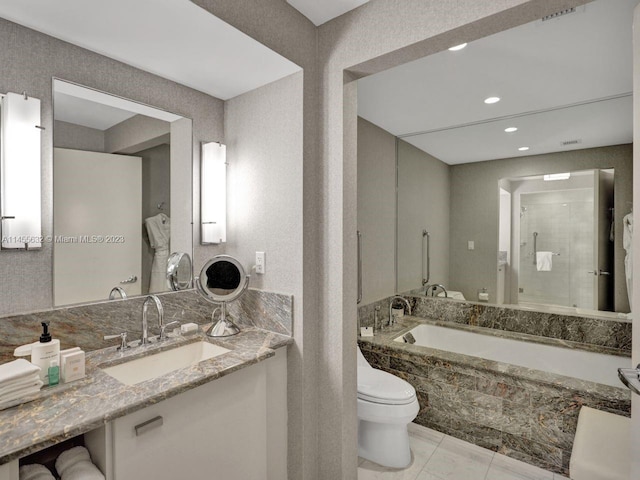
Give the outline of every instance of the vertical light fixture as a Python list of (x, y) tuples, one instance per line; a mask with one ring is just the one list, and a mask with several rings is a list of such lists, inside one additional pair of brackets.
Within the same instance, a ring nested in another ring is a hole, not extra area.
[(201, 244), (218, 244), (226, 241), (226, 145), (215, 142), (202, 143), (201, 162)]
[(0, 217), (2, 238), (1, 249), (33, 249), (42, 247), (41, 210), (41, 151), (40, 100), (30, 97), (25, 94), (7, 93), (1, 101), (0, 199)]

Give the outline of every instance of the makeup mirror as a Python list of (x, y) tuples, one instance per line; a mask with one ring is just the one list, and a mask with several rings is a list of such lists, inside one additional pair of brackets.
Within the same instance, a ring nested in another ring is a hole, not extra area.
[(192, 287), (192, 281), (193, 277), (192, 272), (192, 263), (189, 254), (182, 252), (173, 252), (168, 260), (167, 269), (167, 282), (172, 291), (177, 291), (189, 289)]
[[(226, 311), (226, 303), (233, 301), (240, 297), (247, 289), (250, 276), (245, 274), (244, 269), (238, 260), (228, 255), (217, 255), (205, 264), (195, 282), (197, 290), (205, 300), (220, 306), (213, 311), (212, 316), (215, 324), (207, 331), (207, 335), (213, 337), (224, 337), (234, 335), (240, 332), (239, 328), (235, 325)], [(220, 311), (218, 322), (214, 321), (218, 310)]]

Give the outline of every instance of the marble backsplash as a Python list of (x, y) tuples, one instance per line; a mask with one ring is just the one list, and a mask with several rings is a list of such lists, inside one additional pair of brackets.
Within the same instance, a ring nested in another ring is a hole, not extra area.
[[(413, 315), (417, 317), (527, 334), (611, 348), (630, 354), (632, 337), (632, 323), (628, 320), (607, 319), (531, 311), (512, 307), (424, 297), (404, 295), (411, 305)], [(358, 308), (358, 326), (373, 326), (376, 308), (380, 307), (377, 313), (379, 322), (389, 322), (389, 297)]]
[[(118, 340), (103, 341), (103, 335), (119, 334), (126, 331), (129, 335), (129, 340), (135, 340), (141, 337), (141, 324), (142, 306), (145, 296), (130, 299), (59, 308), (45, 311), (0, 317), (0, 363), (12, 360), (15, 347), (37, 341), (41, 331), (40, 321), (49, 321), (52, 337), (61, 340), (61, 349), (79, 346), (86, 351), (91, 351), (117, 344)], [(239, 326), (252, 326), (286, 335), (292, 335), (293, 317), (293, 296), (248, 289), (243, 296), (228, 305), (228, 312)], [(215, 306), (205, 300), (193, 290), (179, 292), (171, 292), (158, 294), (164, 308), (164, 318), (165, 324), (175, 320), (184, 323), (206, 324), (211, 322), (211, 315)], [(156, 335), (158, 330), (156, 313), (152, 307), (149, 317), (149, 327), (150, 335)]]

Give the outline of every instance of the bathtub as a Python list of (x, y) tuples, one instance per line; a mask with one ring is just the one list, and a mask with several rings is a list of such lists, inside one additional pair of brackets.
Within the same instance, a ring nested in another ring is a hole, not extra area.
[[(410, 330), (416, 341), (415, 345), (467, 355), (585, 380), (615, 387), (623, 387), (617, 376), (617, 369), (621, 367), (630, 368), (632, 363), (630, 358), (527, 342), (489, 335), (478, 334), (457, 329), (425, 324), (421, 324)], [(404, 343), (403, 336), (398, 336), (394, 341)]]

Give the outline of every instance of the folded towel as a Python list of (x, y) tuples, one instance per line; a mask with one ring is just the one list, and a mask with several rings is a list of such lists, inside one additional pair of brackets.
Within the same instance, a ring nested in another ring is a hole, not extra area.
[(11, 402), (18, 400), (29, 395), (36, 394), (39, 392), (42, 385), (42, 381), (38, 381), (40, 382), (36, 384), (33, 387), (25, 388), (7, 394), (0, 397), (0, 404)]
[(538, 251), (536, 254), (536, 261), (537, 271), (552, 271), (552, 257), (553, 253), (545, 251)]
[(18, 359), (13, 361), (0, 365), (0, 386), (4, 386), (4, 383), (16, 380), (40, 372), (40, 368), (24, 359)]
[(67, 468), (61, 476), (61, 480), (105, 480), (104, 476), (96, 466), (88, 460), (82, 460)]
[(24, 465), (19, 468), (19, 480), (55, 480), (54, 476), (51, 473), (44, 465), (38, 464), (31, 464), (29, 465)]
[(56, 470), (61, 477), (68, 468), (81, 461), (90, 461), (90, 454), (86, 448), (82, 446), (75, 446), (61, 453), (56, 460), (55, 465)]
[(0, 398), (8, 394), (27, 388), (33, 387), (37, 385), (41, 387), (43, 383), (38, 375), (34, 374), (33, 376), (26, 377), (22, 379), (12, 381), (0, 385)]

